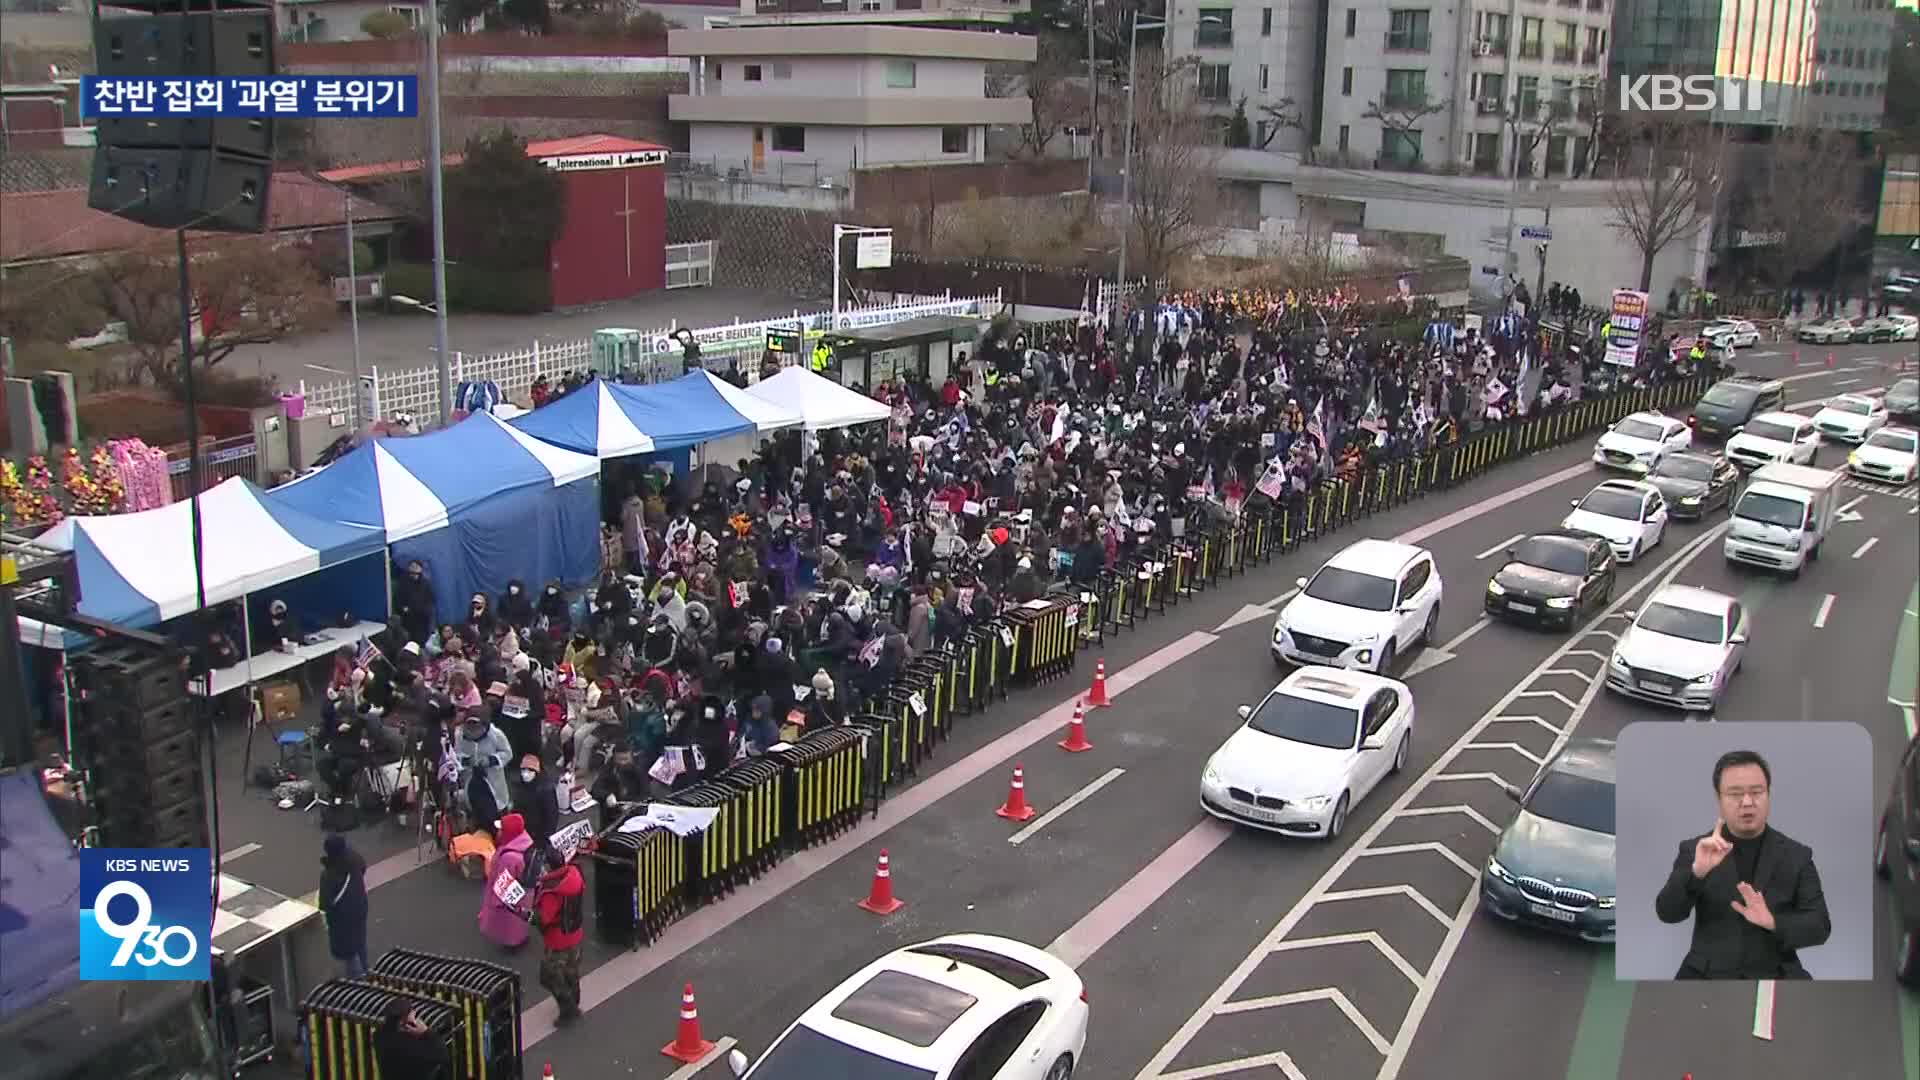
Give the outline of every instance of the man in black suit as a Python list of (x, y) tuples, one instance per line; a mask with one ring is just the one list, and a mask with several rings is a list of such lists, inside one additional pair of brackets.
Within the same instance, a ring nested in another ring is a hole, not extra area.
[(1654, 900), (1657, 917), (1669, 924), (1694, 919), (1691, 945), (1675, 979), (1811, 979), (1796, 952), (1826, 943), (1832, 929), (1811, 849), (1769, 826), (1771, 769), (1758, 753), (1738, 749), (1722, 755), (1714, 765), (1713, 781), (1721, 812), (1713, 832), (1681, 842), (1669, 878)]

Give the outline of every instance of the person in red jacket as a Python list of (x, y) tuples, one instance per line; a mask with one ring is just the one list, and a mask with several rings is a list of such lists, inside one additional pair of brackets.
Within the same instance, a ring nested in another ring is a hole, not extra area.
[(579, 869), (565, 859), (558, 849), (550, 848), (545, 852), (547, 869), (538, 882), (536, 910), (544, 949), (538, 981), (554, 998), (559, 1010), (557, 1023), (568, 1024), (580, 1017), (581, 948), (584, 937), (584, 879)]

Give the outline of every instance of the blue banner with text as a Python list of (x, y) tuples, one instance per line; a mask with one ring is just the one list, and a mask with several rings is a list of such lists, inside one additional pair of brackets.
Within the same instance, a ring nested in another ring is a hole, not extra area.
[(85, 76), (82, 80), (81, 111), (84, 119), (127, 116), (238, 117), (339, 117), (394, 118), (418, 116), (417, 75), (386, 76), (143, 77)]

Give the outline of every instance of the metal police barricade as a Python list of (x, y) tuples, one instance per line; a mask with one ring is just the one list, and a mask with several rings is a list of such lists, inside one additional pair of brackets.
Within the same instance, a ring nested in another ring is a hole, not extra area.
[(917, 775), (921, 763), (932, 755), (934, 739), (931, 713), (924, 690), (916, 688), (908, 674), (903, 672), (878, 695), (878, 704), (874, 711), (899, 718), (906, 768), (909, 775)]
[[(636, 949), (657, 939), (661, 932), (684, 912), (690, 901), (685, 873), (688, 860), (679, 838), (666, 829), (651, 826), (635, 832), (620, 832), (616, 821), (598, 835), (586, 852), (592, 860), (596, 925), (601, 940), (616, 946)], [(644, 809), (634, 805), (621, 815), (621, 822)]]
[(874, 709), (851, 718), (852, 725), (860, 729), (866, 738), (866, 759), (876, 799), (883, 798), (897, 783), (914, 774), (917, 761), (913, 754), (908, 729), (899, 711), (889, 709), (883, 697), (870, 703)]
[(1109, 630), (1117, 633), (1121, 628), (1131, 628), (1135, 623), (1135, 611), (1133, 582), (1136, 563), (1122, 559), (1118, 565), (1102, 572), (1097, 586), (1101, 598), (1097, 603), (1096, 608), (1101, 627), (1102, 637)]
[(871, 798), (876, 813), (883, 790), (869, 766), (877, 742), (863, 726), (845, 725), (810, 732), (796, 742), (769, 751), (765, 759), (779, 764), (789, 773), (782, 789), (781, 828), (782, 844), (790, 851), (810, 847), (836, 837), (858, 824)]
[(1145, 552), (1134, 573), (1134, 609), (1138, 618), (1157, 612), (1165, 612), (1168, 602), (1168, 595), (1172, 590), (1171, 544), (1154, 545)]
[(753, 878), (772, 861), (780, 824), (778, 793), (783, 770), (779, 764), (758, 759), (736, 763), (713, 779), (673, 793), (666, 801), (669, 805), (718, 811), (709, 827), (682, 838), (691, 890), (703, 901), (723, 897)]
[(992, 647), (990, 643), (991, 631), (974, 627), (945, 647), (952, 657), (952, 692), (950, 699), (958, 712), (971, 715), (984, 709), (992, 700), (991, 681)]
[[(1015, 677), (1024, 685), (1034, 685), (1060, 677), (1073, 667), (1078, 655), (1077, 631), (1078, 601), (1066, 598), (1046, 597), (1027, 602), (1009, 610), (1006, 616), (1016, 629), (1015, 650), (1019, 657)], [(1076, 622), (1070, 628), (1068, 621), (1069, 608), (1073, 610)]]
[(1103, 644), (1106, 640), (1106, 624), (1102, 615), (1102, 596), (1101, 585), (1106, 576), (1104, 570), (1100, 579), (1096, 581), (1091, 589), (1082, 589), (1075, 594), (1081, 608), (1078, 614), (1078, 647)]
[[(396, 1000), (405, 1002), (436, 1040), (444, 1041), (454, 1068), (448, 1078), (474, 1076), (466, 1050), (467, 1042), (461, 1010), (447, 1003), (395, 990), (361, 979), (333, 979), (314, 988), (302, 1002), (302, 1022), (308, 1038), (308, 1080), (385, 1080), (379, 1068), (375, 1035), (384, 1022), (388, 1004)], [(439, 1080), (432, 1077), (421, 1077), (416, 1080)]]
[(903, 669), (902, 680), (910, 679), (920, 684), (923, 702), (929, 713), (930, 738), (935, 743), (942, 742), (950, 737), (954, 711), (952, 699), (953, 681), (951, 674), (951, 658), (943, 653), (934, 653), (909, 660)]
[(743, 874), (742, 882), (767, 871), (781, 857), (782, 787), (789, 780), (783, 766), (762, 756), (736, 762), (714, 779), (716, 783), (736, 790), (737, 797), (722, 814), (732, 816), (738, 826), (737, 860)]
[(397, 990), (440, 1001), (460, 1009), (469, 1061), (479, 1064), (479, 1071), (471, 1073), (472, 1080), (522, 1080), (521, 978), (515, 970), (482, 960), (444, 956), (395, 948), (381, 957), (373, 966), (367, 979)]

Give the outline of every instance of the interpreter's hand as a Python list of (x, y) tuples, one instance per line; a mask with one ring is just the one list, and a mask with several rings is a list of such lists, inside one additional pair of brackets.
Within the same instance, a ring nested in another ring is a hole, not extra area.
[(1775, 927), (1775, 920), (1762, 894), (1749, 883), (1741, 882), (1738, 886), (1739, 898), (1730, 903), (1733, 909), (1751, 924), (1764, 930), (1772, 931)]
[(1703, 879), (1722, 863), (1732, 850), (1731, 840), (1726, 836), (1724, 820), (1717, 820), (1714, 830), (1696, 842), (1692, 864), (1692, 873), (1695, 878)]

